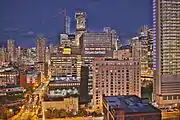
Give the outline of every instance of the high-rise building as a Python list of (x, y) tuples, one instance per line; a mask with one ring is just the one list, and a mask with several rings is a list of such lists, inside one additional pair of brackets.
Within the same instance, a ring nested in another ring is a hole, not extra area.
[(50, 56), (52, 53), (57, 53), (58, 51), (58, 46), (54, 45), (55, 44), (50, 44), (49, 47)]
[(113, 58), (116, 59), (123, 60), (127, 60), (132, 57), (134, 57), (132, 54), (132, 46), (128, 45), (124, 45), (126, 46), (122, 46), (117, 50), (113, 51)]
[(78, 46), (79, 46), (80, 42), (80, 38), (84, 32), (85, 33), (87, 31), (86, 22), (86, 13), (84, 12), (78, 12), (75, 14), (76, 22), (76, 30), (75, 45)]
[(71, 47), (72, 43), (70, 39), (68, 38), (68, 34), (60, 34), (60, 46), (63, 47)]
[(110, 27), (105, 27), (104, 30), (105, 33), (107, 33), (111, 34), (112, 40), (112, 45), (114, 50), (118, 50), (119, 46), (120, 48), (120, 43), (119, 36), (117, 34), (116, 30), (115, 30)]
[(36, 69), (39, 74), (44, 75), (45, 75), (46, 72), (44, 71), (48, 71), (44, 68), (46, 68), (45, 65), (47, 64), (46, 59), (46, 54), (47, 56), (46, 51), (46, 39), (43, 37), (38, 37), (37, 40), (36, 57), (37, 57)]
[(180, 99), (180, 31), (179, 33), (180, 27), (180, 1), (178, 0), (153, 0), (153, 36), (154, 66), (153, 65), (154, 73), (154, 79), (155, 77), (154, 86), (154, 97), (156, 102), (160, 107), (163, 105), (167, 105), (169, 106), (178, 103)]
[(50, 61), (50, 48), (48, 47), (46, 47), (46, 53), (45, 58), (47, 63), (51, 62)]
[(146, 80), (150, 81), (149, 80), (153, 81), (153, 71), (152, 67), (153, 61), (152, 63), (153, 59), (153, 55), (152, 44), (153, 46), (152, 39), (152, 30), (147, 28), (146, 25), (144, 28), (143, 26), (140, 32), (140, 35), (137, 37), (132, 38), (130, 45), (131, 45), (132, 49), (132, 56), (138, 58), (140, 58), (141, 68), (141, 79), (142, 81)]
[(81, 74), (80, 89), (80, 103), (85, 104), (87, 104), (89, 99), (88, 98), (88, 84), (89, 72), (89, 68), (86, 66), (82, 66), (81, 69)]
[(80, 42), (81, 47), (81, 51), (83, 62), (84, 65), (89, 67), (89, 75), (88, 86), (88, 90), (90, 97), (93, 94), (92, 89), (92, 80), (93, 82), (92, 73), (92, 63), (94, 59), (94, 57), (111, 57), (112, 59), (112, 50), (113, 52), (112, 39), (111, 34), (103, 32), (86, 32), (88, 33), (84, 33), (81, 37)]
[(65, 26), (64, 30), (65, 28), (65, 33), (68, 34), (70, 34), (70, 17), (66, 15), (65, 18), (65, 25), (64, 28)]
[(6, 49), (4, 48), (0, 48), (0, 66), (4, 64), (5, 64), (6, 60)]
[(141, 90), (140, 73), (141, 75), (140, 68), (139, 59), (120, 60), (116, 59), (96, 58), (95, 59), (93, 62), (93, 106), (95, 110), (101, 110), (102, 108), (102, 102), (103, 95), (107, 96), (126, 95), (134, 95), (141, 96)]
[(81, 43), (82, 54), (85, 56), (92, 56), (96, 55), (101, 56), (105, 56), (109, 53), (112, 53), (113, 47), (112, 43), (112, 39), (111, 34), (103, 32), (86, 32), (88, 33), (84, 33), (81, 38), (80, 45)]
[(142, 27), (141, 27), (139, 35), (139, 39), (141, 44), (141, 57), (143, 58), (142, 61), (143, 62), (147, 65), (146, 66), (152, 69), (153, 67), (153, 36), (152, 29), (151, 29), (146, 25)]
[(77, 77), (78, 80), (80, 80), (81, 64), (82, 64), (81, 61), (81, 57), (80, 55), (68, 54), (67, 54), (56, 53), (51, 55), (51, 73), (52, 77), (66, 77), (68, 76)]
[(46, 53), (46, 39), (43, 37), (38, 37), (37, 40), (37, 52), (36, 50), (37, 54), (37, 61), (40, 62), (45, 62), (46, 60), (46, 55), (45, 57)]
[(15, 60), (15, 45), (14, 40), (8, 40), (7, 42), (7, 46), (8, 58), (10, 62), (14, 62)]
[(21, 47), (19, 45), (16, 49), (16, 59), (18, 62), (21, 58)]

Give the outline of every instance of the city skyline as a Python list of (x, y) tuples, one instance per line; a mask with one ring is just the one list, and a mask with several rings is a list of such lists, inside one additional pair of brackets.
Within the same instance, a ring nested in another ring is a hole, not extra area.
[(124, 1), (120, 0), (75, 0), (65, 0), (67, 1), (54, 0), (50, 2), (47, 0), (12, 0), (1, 0), (0, 5), (0, 37), (0, 119), (22, 120), (55, 119), (65, 119), (69, 120), (84, 119), (92, 120), (96, 119), (101, 120), (155, 120), (180, 119), (180, 113), (180, 33), (180, 0), (140, 0), (136, 1), (128, 0)]
[[(74, 16), (76, 11), (82, 11), (87, 12), (88, 23), (87, 21), (88, 31), (103, 31), (103, 27), (109, 26), (113, 28), (118, 31), (122, 40), (120, 41), (124, 44), (127, 43), (127, 40), (135, 36), (141, 26), (145, 24), (152, 26), (151, 23), (152, 19), (151, 14), (152, 9), (151, 8), (151, 0), (145, 1), (140, 0), (135, 2), (129, 0), (125, 2), (120, 2), (117, 0), (111, 1), (103, 0), (88, 0), (86, 3), (80, 0), (76, 2), (70, 1), (64, 1), (42, 2), (41, 0), (37, 2), (29, 1), (1, 1), (0, 8), (3, 13), (1, 14), (0, 27), (0, 44), (6, 44), (7, 39), (13, 39), (19, 45), (23, 47), (31, 47), (36, 45), (36, 40), (35, 36), (43, 34), (43, 35), (48, 36), (47, 43), (59, 43), (58, 35), (63, 32), (63, 14), (57, 15), (60, 10), (65, 9), (67, 10), (67, 14), (71, 17), (71, 32), (74, 32), (75, 28), (75, 20)], [(111, 3), (112, 7), (107, 6)], [(10, 7), (12, 9), (6, 9)], [(144, 7), (137, 7), (142, 6)]]

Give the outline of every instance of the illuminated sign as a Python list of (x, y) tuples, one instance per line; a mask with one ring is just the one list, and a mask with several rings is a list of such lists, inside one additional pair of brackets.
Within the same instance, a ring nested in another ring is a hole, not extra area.
[(88, 54), (106, 54), (106, 51), (86, 51), (83, 53)]
[(71, 48), (64, 48), (63, 50), (63, 54), (71, 54)]

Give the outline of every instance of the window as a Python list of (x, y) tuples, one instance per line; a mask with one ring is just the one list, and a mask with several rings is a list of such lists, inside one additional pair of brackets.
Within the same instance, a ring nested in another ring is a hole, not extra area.
[(163, 100), (167, 100), (167, 96), (163, 96)]

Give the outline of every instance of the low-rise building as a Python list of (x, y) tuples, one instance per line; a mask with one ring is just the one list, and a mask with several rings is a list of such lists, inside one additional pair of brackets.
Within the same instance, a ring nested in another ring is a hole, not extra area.
[(11, 67), (4, 67), (0, 69), (0, 86), (14, 85), (18, 85), (19, 83), (19, 70), (17, 68)]
[(49, 82), (48, 92), (49, 96), (54, 96), (52, 97), (57, 96), (65, 97), (68, 96), (75, 96), (73, 95), (77, 96), (79, 95), (80, 83), (80, 81), (75, 80), (77, 79), (73, 80), (73, 78), (61, 77), (62, 78), (58, 78), (60, 79), (56, 78), (57, 79), (59, 80), (53, 80)]
[(107, 96), (103, 97), (103, 106), (104, 116), (104, 120), (161, 120), (161, 111), (149, 103), (146, 99), (142, 99), (134, 95), (131, 95), (127, 96)]
[(43, 113), (48, 109), (65, 109), (67, 111), (76, 111), (77, 113), (78, 109), (78, 98), (76, 97), (70, 97), (66, 98), (60, 97), (52, 97), (54, 98), (49, 98), (45, 99), (42, 103), (42, 109)]

